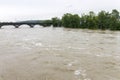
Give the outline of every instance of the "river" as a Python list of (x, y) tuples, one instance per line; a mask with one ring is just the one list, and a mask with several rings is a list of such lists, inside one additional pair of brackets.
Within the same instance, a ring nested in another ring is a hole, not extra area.
[(3, 29), (0, 29), (0, 80), (120, 80), (120, 32), (118, 31), (111, 31), (107, 30), (107, 31), (80, 29), (72, 29), (47, 27), (35, 26), (35, 28), (29, 28), (29, 26), (24, 25), (19, 28), (20, 29), (15, 29), (14, 27), (10, 26), (3, 26)]

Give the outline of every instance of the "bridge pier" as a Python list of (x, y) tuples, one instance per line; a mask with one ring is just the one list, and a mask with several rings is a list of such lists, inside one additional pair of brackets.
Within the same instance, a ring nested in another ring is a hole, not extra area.
[(1, 29), (3, 25), (0, 25), (0, 27)]
[(30, 28), (34, 28), (35, 25), (30, 25), (29, 24)]
[(20, 25), (15, 25), (14, 24), (15, 28), (19, 28)]
[(22, 21), (24, 22), (0, 22), (0, 28), (5, 25), (6, 26), (12, 25), (13, 26), (16, 28), (18, 28), (22, 25), (27, 25), (31, 27), (29, 28), (34, 28), (35, 25), (40, 25), (46, 27), (47, 26), (49, 26), (53, 23), (49, 23), (39, 22), (26, 22)]

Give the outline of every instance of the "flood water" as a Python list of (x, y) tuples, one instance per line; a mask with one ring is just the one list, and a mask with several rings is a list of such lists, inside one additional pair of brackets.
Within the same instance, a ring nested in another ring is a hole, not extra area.
[(80, 29), (72, 29), (58, 28), (46, 27), (44, 28), (39, 26), (35, 26), (35, 28), (29, 28), (29, 26), (28, 26), (23, 25), (18, 30), (11, 26), (4, 26), (3, 29), (0, 29), (0, 80), (120, 80), (120, 32), (118, 31), (112, 32), (114, 31), (87, 30), (85, 28), (84, 30)]

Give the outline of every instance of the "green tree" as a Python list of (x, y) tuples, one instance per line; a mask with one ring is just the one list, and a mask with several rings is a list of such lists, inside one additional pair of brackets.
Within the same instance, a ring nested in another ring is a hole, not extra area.
[(114, 16), (117, 21), (119, 18), (119, 12), (115, 9), (113, 9), (111, 15), (113, 18)]
[(50, 20), (42, 20), (44, 21), (40, 21), (42, 22), (44, 27), (49, 26), (53, 25), (52, 24), (52, 21)]
[(98, 13), (98, 29), (102, 29), (103, 30), (108, 29), (111, 24), (110, 25), (111, 20), (111, 16), (109, 12), (102, 11)]
[(120, 23), (119, 18), (119, 12), (115, 9), (113, 9), (111, 15), (111, 21), (110, 25), (111, 23), (110, 28), (111, 30), (115, 30), (119, 29), (120, 24), (118, 23)]
[(81, 15), (81, 16), (80, 18), (78, 14), (72, 14), (68, 13), (64, 14), (61, 20), (60, 19), (56, 17), (52, 18), (52, 21), (51, 19), (53, 26), (60, 26), (62, 25), (63, 27), (72, 28), (81, 28), (94, 29), (98, 29), (107, 30), (105, 29), (114, 30), (120, 30), (120, 18), (119, 11), (118, 11), (115, 9), (113, 9), (111, 13), (104, 11), (100, 11), (97, 15), (92, 11), (88, 12), (90, 13), (86, 15), (86, 14)]
[(52, 23), (54, 27), (59, 27), (63, 24), (62, 23), (60, 19), (56, 17), (55, 17), (53, 18), (52, 19)]
[(64, 27), (73, 28), (79, 28), (80, 26), (80, 19), (79, 15), (75, 14), (74, 15), (69, 13), (65, 14), (64, 15), (62, 18), (62, 23)]
[(97, 27), (97, 17), (96, 17), (94, 12), (92, 11), (90, 11), (87, 17), (87, 24), (89, 25), (87, 25), (89, 29), (96, 29)]
[(96, 29), (97, 29), (97, 24), (98, 20), (97, 22), (97, 17), (93, 11), (90, 11), (88, 15), (82, 15), (80, 19), (80, 27), (83, 28)]

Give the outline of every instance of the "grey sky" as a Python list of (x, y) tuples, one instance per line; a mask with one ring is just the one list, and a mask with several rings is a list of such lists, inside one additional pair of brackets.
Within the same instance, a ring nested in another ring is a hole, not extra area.
[(97, 12), (102, 10), (111, 11), (112, 9), (116, 9), (119, 10), (120, 6), (120, 1), (118, 0), (0, 0), (0, 20), (3, 21), (10, 21), (21, 20), (38, 19), (48, 19), (55, 16), (61, 17), (64, 13), (69, 13), (67, 12), (80, 14), (82, 13), (86, 13), (90, 11), (92, 11)]

